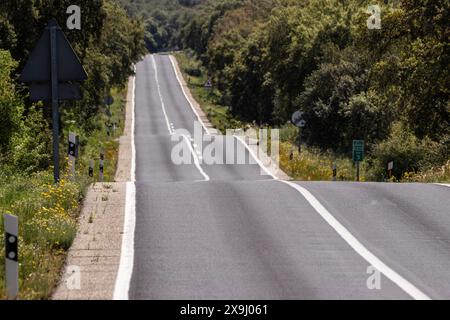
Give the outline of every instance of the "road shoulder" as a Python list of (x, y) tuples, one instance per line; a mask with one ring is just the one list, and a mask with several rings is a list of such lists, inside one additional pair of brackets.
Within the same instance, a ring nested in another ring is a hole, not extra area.
[(79, 219), (79, 228), (73, 244), (69, 251), (61, 279), (52, 297), (55, 300), (109, 300), (113, 298), (114, 288), (120, 261), (126, 197), (127, 181), (131, 181), (132, 151), (132, 104), (134, 85), (131, 77), (128, 86), (125, 129), (120, 141), (117, 172), (114, 183), (95, 183), (89, 187)]

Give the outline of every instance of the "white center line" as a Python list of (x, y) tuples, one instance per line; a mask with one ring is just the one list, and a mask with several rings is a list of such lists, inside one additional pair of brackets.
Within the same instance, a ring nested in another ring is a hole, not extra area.
[(194, 159), (194, 163), (197, 168), (204, 178), (204, 181), (210, 181), (210, 178), (205, 172), (201, 166), (199, 160), (199, 156), (194, 151), (189, 139), (186, 135), (182, 135), (185, 140), (187, 144)]
[(169, 132), (172, 136), (174, 130), (172, 128), (165, 108), (165, 104), (162, 96), (159, 82), (158, 77), (158, 71), (155, 60), (154, 55), (151, 55), (152, 63), (154, 70), (155, 74), (155, 78), (157, 86), (157, 90), (159, 95), (160, 100), (166, 123)]
[[(155, 79), (157, 84), (158, 92), (160, 99), (162, 108), (166, 121), (166, 122), (170, 135), (172, 135), (175, 133), (175, 129), (173, 127), (173, 123), (170, 122), (166, 111), (164, 101), (161, 93), (160, 86), (158, 78), (158, 71), (155, 58), (154, 59), (154, 55), (151, 55), (153, 67), (155, 72)], [(210, 181), (210, 177), (206, 174), (202, 167), (201, 167), (199, 159), (191, 144), (189, 137), (185, 135), (182, 135), (184, 140), (185, 140), (192, 155), (194, 159), (194, 163), (196, 167), (200, 173), (204, 178), (204, 181)]]

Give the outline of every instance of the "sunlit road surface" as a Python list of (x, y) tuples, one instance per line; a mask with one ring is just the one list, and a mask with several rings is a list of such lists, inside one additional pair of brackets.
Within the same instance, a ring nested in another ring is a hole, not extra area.
[[(135, 109), (136, 182), (134, 243), (129, 299), (450, 299), (450, 187), (436, 185), (414, 184), (303, 182), (288, 184), (262, 174), (258, 164), (234, 165), (207, 165), (195, 163), (195, 146), (193, 147), (192, 164), (175, 165), (170, 156), (176, 142), (171, 141), (171, 131), (185, 129), (193, 134), (196, 116), (185, 97), (176, 76), (169, 55), (148, 56), (137, 65)], [(237, 144), (235, 152), (248, 152)]]

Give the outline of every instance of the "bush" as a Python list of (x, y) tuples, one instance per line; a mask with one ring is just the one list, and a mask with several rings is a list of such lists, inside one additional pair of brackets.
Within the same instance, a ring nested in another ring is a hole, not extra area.
[(440, 149), (439, 144), (434, 142), (427, 138), (420, 140), (409, 130), (400, 123), (395, 123), (392, 128), (391, 133), (389, 138), (376, 145), (373, 152), (372, 159), (373, 166), (369, 171), (370, 178), (376, 180), (384, 180), (387, 176), (387, 164), (393, 160), (394, 164), (393, 175), (398, 181), (403, 177), (405, 173), (417, 172), (422, 169), (433, 165), (439, 158)]

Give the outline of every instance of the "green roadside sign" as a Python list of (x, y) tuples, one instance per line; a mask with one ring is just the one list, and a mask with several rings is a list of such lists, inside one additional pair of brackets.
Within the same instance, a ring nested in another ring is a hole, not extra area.
[(353, 143), (353, 161), (356, 162), (360, 162), (364, 160), (364, 140), (354, 140)]

